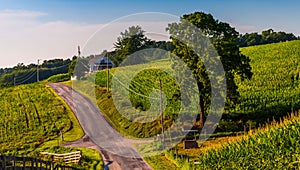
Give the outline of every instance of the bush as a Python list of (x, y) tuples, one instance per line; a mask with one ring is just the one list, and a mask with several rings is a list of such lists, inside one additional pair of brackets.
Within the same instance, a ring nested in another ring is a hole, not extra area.
[(52, 76), (47, 79), (49, 83), (50, 82), (53, 83), (66, 81), (70, 80), (70, 75), (68, 74), (59, 74)]

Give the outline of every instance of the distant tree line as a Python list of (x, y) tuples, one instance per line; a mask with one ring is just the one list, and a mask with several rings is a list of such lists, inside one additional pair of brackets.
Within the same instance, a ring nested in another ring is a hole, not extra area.
[(296, 40), (300, 39), (300, 37), (296, 37), (293, 33), (287, 33), (280, 31), (281, 32), (276, 32), (272, 29), (267, 29), (269, 30), (262, 31), (262, 33), (260, 34), (256, 32), (252, 33), (248, 33), (239, 36), (238, 41), (239, 46), (242, 47), (258, 45), (274, 43), (289, 41)]
[[(0, 87), (4, 87), (23, 84), (27, 84), (32, 83), (37, 81), (37, 64), (33, 64), (25, 65), (22, 63), (18, 63), (17, 65), (11, 68), (0, 68)], [(44, 60), (43, 63), (39, 65), (39, 80), (44, 80), (52, 76), (57, 74), (68, 73), (70, 63), (73, 62), (69, 59), (64, 60), (62, 59), (55, 59), (51, 60)]]

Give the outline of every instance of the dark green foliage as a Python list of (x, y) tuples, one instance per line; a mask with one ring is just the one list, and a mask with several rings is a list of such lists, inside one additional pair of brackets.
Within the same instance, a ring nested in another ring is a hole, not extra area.
[(132, 26), (128, 28), (129, 29), (122, 32), (120, 38), (119, 36), (116, 43), (114, 44), (116, 53), (115, 58), (112, 58), (113, 61), (116, 66), (117, 66), (129, 55), (144, 48), (145, 48), (145, 46), (149, 41), (147, 37), (145, 37), (144, 32), (140, 26)]
[[(204, 36), (209, 40), (217, 51), (224, 68), (226, 78), (227, 90), (227, 105), (231, 106), (236, 103), (239, 96), (237, 89), (237, 86), (234, 80), (235, 77), (240, 77), (242, 80), (251, 78), (252, 74), (250, 64), (249, 65), (250, 59), (246, 56), (240, 53), (238, 43), (237, 45), (238, 32), (228, 24), (214, 19), (212, 15), (201, 12), (197, 12), (182, 16), (180, 22), (169, 24), (167, 29), (171, 35), (172, 42), (176, 48), (171, 52), (173, 53), (184, 61), (191, 70), (198, 83), (201, 113), (200, 114), (200, 121), (202, 125), (202, 118), (206, 113), (205, 108), (207, 108), (210, 102), (211, 88), (219, 88), (217, 87), (211, 87), (211, 83), (207, 72), (213, 72), (212, 70), (208, 70), (201, 59), (193, 49), (197, 49), (198, 51), (202, 51), (202, 57), (209, 57), (205, 60), (211, 65), (216, 64), (210, 52), (213, 48), (211, 46), (207, 45), (205, 41), (202, 41)], [(202, 31), (202, 33), (199, 31), (192, 28), (187, 22), (191, 23)], [(184, 43), (176, 37), (180, 37), (186, 42)], [(186, 81), (184, 76), (182, 82)], [(221, 66), (215, 65), (213, 67), (219, 67)], [(191, 46), (187, 46), (188, 43)], [(222, 81), (221, 79), (216, 81)]]
[(66, 81), (70, 80), (70, 76), (67, 72), (66, 74), (59, 74), (52, 76), (47, 79), (49, 83), (50, 82), (53, 83)]
[[(129, 55), (135, 54), (133, 53), (146, 49), (151, 49), (149, 48), (155, 49), (152, 53), (148, 55), (147, 61), (151, 61), (151, 59), (164, 54), (160, 54), (161, 50), (155, 50), (156, 49), (161, 49), (167, 51), (171, 51), (175, 48), (173, 44), (171, 42), (161, 41), (156, 41), (148, 39), (144, 34), (146, 32), (139, 26), (132, 26), (128, 28), (128, 29), (121, 33), (120, 37), (119, 37), (114, 45), (115, 47), (115, 51), (110, 52), (106, 53), (113, 62), (115, 66), (119, 66), (123, 60), (124, 61)], [(141, 57), (137, 59), (137, 64), (139, 64), (143, 62), (144, 61), (140, 61)], [(135, 64), (133, 62), (132, 60), (131, 64)]]
[(240, 35), (238, 40), (238, 44), (242, 47), (257, 45), (267, 44), (274, 43), (282, 42), (296, 40), (298, 39), (295, 35), (291, 33), (279, 32), (274, 32), (274, 30), (270, 29), (266, 30), (261, 32), (263, 33), (260, 34), (256, 32), (254, 33), (247, 33), (243, 35)]
[[(106, 87), (107, 85), (107, 70), (105, 70), (97, 72), (95, 77), (89, 77), (89, 79), (94, 78), (95, 84), (96, 84), (101, 87)], [(114, 70), (112, 69), (110, 69), (109, 72), (110, 73), (109, 76), (109, 81), (111, 84), (111, 82), (113, 75)], [(110, 85), (109, 87), (111, 87)]]
[[(26, 67), (23, 63), (19, 63), (18, 65), (12, 68), (8, 68), (4, 69), (2, 74), (0, 74), (0, 87), (6, 87), (15, 85), (26, 84), (37, 82), (37, 65), (33, 64), (27, 65)], [(65, 73), (68, 73), (69, 66), (71, 62), (70, 58), (66, 60), (60, 59), (55, 59), (53, 60), (45, 60), (39, 67), (39, 80), (44, 80), (48, 78), (53, 75)]]
[(72, 76), (74, 75), (75, 64), (76, 66), (77, 60), (77, 56), (73, 56), (72, 60), (69, 66), (68, 73), (71, 77)]

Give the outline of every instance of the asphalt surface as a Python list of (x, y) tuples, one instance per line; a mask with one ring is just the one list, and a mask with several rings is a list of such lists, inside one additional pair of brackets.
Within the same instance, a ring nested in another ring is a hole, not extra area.
[(93, 143), (100, 147), (100, 151), (105, 164), (105, 169), (109, 168), (111, 170), (132, 170), (136, 169), (145, 170), (150, 170), (152, 169), (145, 161), (136, 149), (132, 146), (131, 142), (116, 131), (112, 126), (105, 118), (96, 105), (87, 98), (81, 94), (77, 92), (70, 87), (63, 84), (54, 83), (49, 85), (60, 96), (61, 96), (70, 107), (75, 114), (79, 122), (85, 133)]

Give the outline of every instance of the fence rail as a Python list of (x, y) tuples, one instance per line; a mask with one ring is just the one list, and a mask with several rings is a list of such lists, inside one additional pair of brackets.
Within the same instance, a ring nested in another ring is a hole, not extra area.
[(74, 152), (63, 154), (59, 154), (44, 152), (39, 153), (43, 155), (48, 155), (52, 156), (54, 161), (60, 161), (60, 160), (64, 161), (65, 164), (74, 163), (79, 163), (81, 159), (82, 155), (81, 157), (81, 151), (76, 151), (78, 152)]
[(72, 168), (73, 167), (59, 165), (55, 165), (55, 164), (49, 161), (45, 161), (40, 159), (26, 157), (18, 156), (8, 156), (0, 155), (0, 169), (3, 170), (33, 170), (31, 169), (38, 170), (71, 170)]

